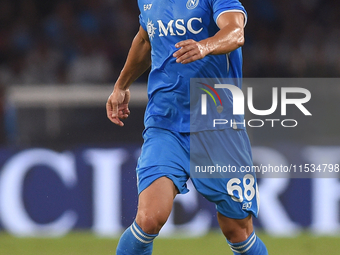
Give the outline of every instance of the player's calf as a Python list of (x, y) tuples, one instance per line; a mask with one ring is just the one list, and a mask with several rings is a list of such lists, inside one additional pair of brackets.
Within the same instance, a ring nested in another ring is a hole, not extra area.
[(227, 239), (228, 244), (235, 255), (241, 255), (239, 254), (248, 255), (268, 255), (268, 252), (264, 244), (256, 235), (253, 229), (252, 216), (250, 215), (243, 219), (233, 219), (225, 216), (220, 213), (217, 214), (219, 224), (223, 233)]
[(228, 241), (227, 241), (231, 249), (235, 255), (243, 254), (244, 255), (268, 255), (268, 252), (263, 242), (256, 235), (254, 231), (245, 241), (237, 243), (232, 243)]
[(173, 200), (177, 193), (176, 188), (171, 180), (165, 177), (162, 177), (152, 182), (153, 183), (140, 193), (139, 198), (138, 209), (136, 219), (133, 223), (123, 234), (120, 239), (117, 249), (117, 255), (148, 255), (152, 254), (153, 241), (169, 216), (173, 205)]

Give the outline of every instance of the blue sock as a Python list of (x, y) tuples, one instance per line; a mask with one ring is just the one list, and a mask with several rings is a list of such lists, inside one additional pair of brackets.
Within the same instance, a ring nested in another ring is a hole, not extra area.
[(151, 235), (146, 233), (139, 227), (135, 221), (134, 221), (132, 225), (128, 228), (125, 231), (122, 235), (119, 241), (116, 251), (116, 255), (150, 255), (152, 254), (153, 242), (154, 238), (159, 234), (155, 234)]
[(232, 243), (227, 240), (228, 243), (230, 247), (234, 254), (235, 255), (243, 254), (244, 255), (268, 255), (268, 252), (265, 245), (264, 244), (261, 240), (261, 239), (256, 236), (255, 232), (253, 232), (248, 238), (248, 239), (242, 242), (238, 243)]

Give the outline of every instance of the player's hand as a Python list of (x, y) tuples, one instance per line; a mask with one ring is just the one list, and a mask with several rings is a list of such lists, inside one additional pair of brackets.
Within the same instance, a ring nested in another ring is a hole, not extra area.
[(124, 124), (121, 120), (126, 118), (130, 115), (130, 111), (128, 107), (128, 105), (130, 98), (130, 92), (127, 88), (127, 90), (119, 89), (116, 85), (113, 91), (109, 97), (106, 104), (107, 117), (115, 124), (120, 126), (124, 126)]
[(203, 58), (208, 54), (208, 50), (206, 45), (204, 45), (201, 43), (191, 39), (189, 39), (176, 43), (175, 47), (180, 49), (174, 53), (172, 56), (176, 58), (176, 62), (179, 63), (186, 64)]

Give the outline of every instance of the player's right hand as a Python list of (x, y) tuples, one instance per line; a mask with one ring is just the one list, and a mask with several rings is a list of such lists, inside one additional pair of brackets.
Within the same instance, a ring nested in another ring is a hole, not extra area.
[(118, 88), (116, 85), (113, 91), (109, 97), (106, 104), (107, 117), (115, 124), (120, 126), (124, 126), (124, 124), (121, 120), (126, 118), (130, 115), (130, 111), (128, 107), (128, 105), (130, 98), (130, 93), (129, 89), (126, 90)]

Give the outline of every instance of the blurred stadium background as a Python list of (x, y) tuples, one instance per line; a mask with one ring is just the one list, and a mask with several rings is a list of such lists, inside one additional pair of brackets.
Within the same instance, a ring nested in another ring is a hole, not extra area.
[[(71, 0), (67, 1), (15, 0), (0, 0), (0, 202), (0, 254), (108, 254), (113, 253), (119, 233), (132, 222), (137, 202), (134, 170), (142, 141), (143, 113), (147, 100), (146, 87), (147, 74), (140, 77), (132, 89), (131, 114), (124, 128), (114, 126), (106, 119), (105, 104), (126, 57), (131, 41), (138, 29), (138, 8), (135, 0)], [(244, 49), (244, 77), (249, 78), (312, 78), (303, 80), (303, 87), (311, 91), (312, 99), (306, 107), (314, 114), (312, 118), (301, 121), (296, 129), (272, 128), (248, 129), (254, 149), (255, 164), (340, 164), (340, 125), (338, 116), (340, 92), (337, 78), (340, 71), (340, 4), (333, 0), (242, 0), (249, 16)], [(286, 176), (260, 180), (261, 204), (260, 217), (254, 223), (267, 243), (271, 254), (340, 254), (340, 187), (339, 174), (331, 178), (292, 179)], [(213, 206), (192, 190), (188, 195), (177, 197), (173, 214), (161, 234), (165, 239), (155, 243), (155, 254), (181, 254), (177, 247), (182, 247), (187, 254), (223, 254), (222, 249), (227, 248), (220, 235), (216, 235), (217, 224)], [(267, 109), (271, 104), (271, 96), (266, 88), (258, 86), (254, 92), (254, 101), (259, 108)], [(42, 237), (52, 237), (52, 239), (38, 239)]]

